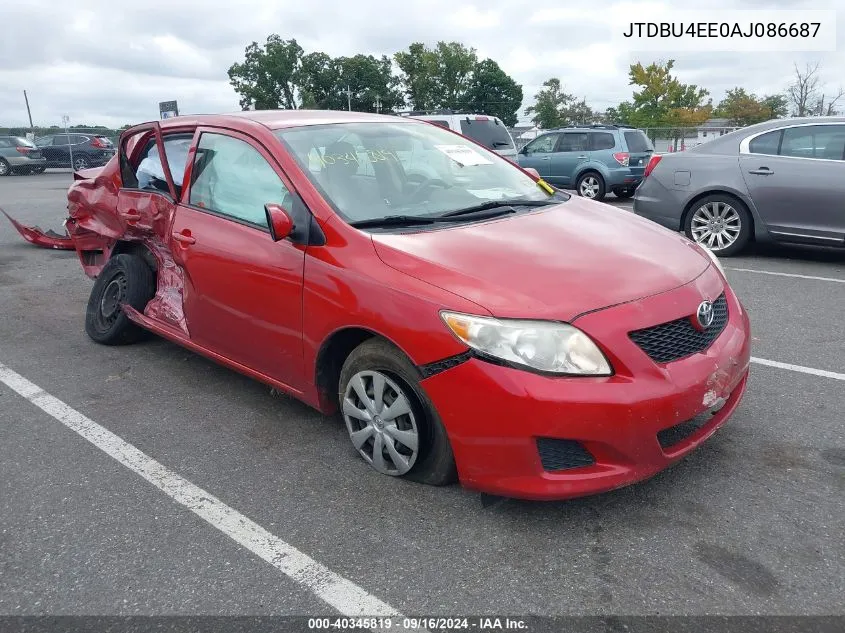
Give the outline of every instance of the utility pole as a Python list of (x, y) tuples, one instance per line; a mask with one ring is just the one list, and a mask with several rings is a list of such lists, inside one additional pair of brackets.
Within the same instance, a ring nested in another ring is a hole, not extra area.
[(352, 110), (351, 105), (351, 96), (352, 92), (350, 87), (348, 83), (346, 92), (348, 100), (348, 110), (350, 111)]
[(34, 128), (31, 115), (30, 107), (28, 102), (28, 98), (26, 90), (23, 91), (27, 110), (30, 126), (31, 131), (34, 131), (33, 127)]
[(379, 95), (376, 95), (374, 105), (376, 109), (376, 113), (380, 113), (381, 109), (381, 100)]

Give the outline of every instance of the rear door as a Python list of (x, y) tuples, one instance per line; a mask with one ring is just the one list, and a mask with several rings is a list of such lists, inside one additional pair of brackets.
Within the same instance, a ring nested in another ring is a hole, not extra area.
[(69, 138), (67, 134), (58, 134), (52, 137), (50, 144), (42, 147), (42, 155), (47, 159), (48, 165), (59, 167), (70, 166)]
[(555, 151), (551, 156), (548, 179), (550, 183), (562, 186), (571, 186), (575, 181), (575, 175), (582, 164), (588, 162), (590, 158), (589, 153), (590, 144), (589, 133), (585, 132), (563, 132)]
[(775, 236), (786, 240), (821, 244), (840, 245), (845, 241), (845, 123), (792, 126), (758, 135), (745, 140), (740, 147), (740, 168), (751, 198), (761, 217)]
[(521, 167), (526, 168), (533, 168), (537, 170), (541, 177), (551, 182), (550, 177), (551, 160), (560, 137), (560, 133), (554, 132), (539, 136), (527, 144), (520, 152), (518, 156), (518, 162)]

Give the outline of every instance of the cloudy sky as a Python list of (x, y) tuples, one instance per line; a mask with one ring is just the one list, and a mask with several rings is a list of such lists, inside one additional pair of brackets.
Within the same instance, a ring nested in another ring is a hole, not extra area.
[[(158, 118), (158, 101), (177, 99), (182, 113), (207, 113), (239, 110), (237, 96), (228, 84), (227, 67), (242, 59), (244, 46), (255, 40), (262, 42), (270, 32), (298, 40), (306, 51), (322, 50), (332, 55), (391, 54), (415, 41), (457, 40), (476, 48), (480, 57), (492, 57), (523, 86), (528, 106), (545, 78), (559, 76), (567, 91), (585, 97), (594, 108), (603, 109), (631, 96), (626, 74), (629, 63), (675, 58), (679, 78), (708, 88), (716, 103), (728, 88), (739, 85), (759, 94), (782, 92), (792, 79), (793, 63), (821, 62), (823, 79), (832, 90), (845, 85), (845, 10), (837, 10), (837, 52), (757, 52), (753, 53), (633, 52), (616, 38), (610, 16), (638, 21), (647, 16), (665, 15), (670, 3), (632, 1), (587, 3), (514, 0), (402, 0), (310, 0), (131, 0), (119, 8), (120, 0), (0, 0), (0, 23), (6, 27), (0, 42), (0, 125), (26, 125), (27, 119), (22, 90), (27, 90), (35, 124), (60, 124), (64, 114), (74, 123), (115, 126)], [(767, 9), (838, 9), (842, 0), (707, 0), (709, 9), (754, 9), (765, 20)]]

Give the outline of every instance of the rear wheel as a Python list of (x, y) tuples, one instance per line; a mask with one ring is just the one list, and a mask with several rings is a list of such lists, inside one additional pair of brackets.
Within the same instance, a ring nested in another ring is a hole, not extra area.
[(380, 473), (391, 476), (402, 477), (430, 485), (445, 485), (456, 481), (456, 469), (450, 444), (444, 428), (432, 404), (420, 386), (418, 372), (412, 363), (397, 349), (385, 340), (374, 338), (361, 343), (349, 356), (342, 367), (339, 383), (339, 407), (354, 447), (362, 458)]
[(752, 229), (750, 215), (744, 204), (737, 199), (723, 194), (712, 194), (696, 202), (686, 217), (684, 229), (688, 237), (720, 256), (729, 256), (739, 253), (747, 244), (750, 238)]
[(606, 191), (605, 183), (601, 175), (596, 172), (586, 172), (579, 177), (576, 184), (576, 190), (580, 196), (593, 200), (600, 201), (604, 199)]
[(0, 158), (0, 177), (7, 176), (11, 174), (11, 169), (9, 164), (5, 159)]
[(142, 311), (155, 294), (155, 278), (152, 270), (142, 258), (129, 254), (118, 254), (108, 261), (97, 278), (92, 289), (87, 307), (85, 325), (86, 332), (91, 339), (98, 343), (106, 345), (122, 345), (136, 342), (144, 338), (148, 332), (129, 320), (122, 308), (122, 304), (127, 304), (136, 310)]

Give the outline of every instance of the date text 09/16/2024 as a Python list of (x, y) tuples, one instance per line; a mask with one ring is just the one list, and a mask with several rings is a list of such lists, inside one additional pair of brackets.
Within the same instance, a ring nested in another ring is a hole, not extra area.
[(474, 618), (460, 617), (385, 617), (364, 617), (308, 618), (308, 630), (375, 630), (424, 631), (470, 630), (477, 631), (518, 630), (525, 630), (527, 626), (524, 620), (518, 618), (502, 617), (478, 617)]

